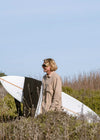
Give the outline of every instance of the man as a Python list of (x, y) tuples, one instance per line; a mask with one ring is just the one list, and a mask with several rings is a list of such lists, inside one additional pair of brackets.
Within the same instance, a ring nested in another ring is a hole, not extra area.
[(62, 101), (61, 103), (62, 100), (61, 98), (62, 86), (62, 82), (60, 77), (55, 71), (57, 70), (57, 66), (54, 60), (50, 58), (46, 59), (45, 59), (42, 66), (43, 69), (46, 73), (43, 77), (42, 83), (43, 87), (43, 96), (41, 108), (41, 113), (45, 113), (45, 112), (53, 110), (52, 111), (56, 110), (59, 111), (61, 110)]

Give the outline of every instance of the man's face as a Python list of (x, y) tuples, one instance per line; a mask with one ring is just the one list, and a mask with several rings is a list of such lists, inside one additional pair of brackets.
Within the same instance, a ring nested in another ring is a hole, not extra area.
[(51, 70), (50, 71), (50, 66), (46, 66), (45, 62), (42, 66), (42, 67), (45, 73), (46, 71), (47, 75)]

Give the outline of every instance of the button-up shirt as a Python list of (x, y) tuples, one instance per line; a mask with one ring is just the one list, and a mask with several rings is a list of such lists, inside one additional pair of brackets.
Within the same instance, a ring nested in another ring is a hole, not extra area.
[(42, 102), (41, 113), (45, 113), (46, 111), (53, 110), (53, 111), (56, 110), (61, 110), (62, 101), (61, 97), (62, 87), (62, 82), (60, 77), (56, 72), (52, 72), (51, 75), (44, 75), (42, 82), (43, 88), (43, 98)]

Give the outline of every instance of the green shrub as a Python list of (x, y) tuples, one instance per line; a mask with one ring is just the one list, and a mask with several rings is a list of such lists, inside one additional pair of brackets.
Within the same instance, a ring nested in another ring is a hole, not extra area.
[(5, 76), (6, 76), (6, 74), (1, 72), (0, 75), (0, 77)]
[(17, 116), (17, 112), (15, 102), (13, 97), (9, 94), (8, 94), (2, 99), (0, 99), (0, 120), (6, 120), (14, 118)]
[(73, 93), (73, 89), (69, 87), (65, 87), (67, 86), (63, 87), (65, 86), (62, 87), (63, 91), (64, 92), (69, 94)]

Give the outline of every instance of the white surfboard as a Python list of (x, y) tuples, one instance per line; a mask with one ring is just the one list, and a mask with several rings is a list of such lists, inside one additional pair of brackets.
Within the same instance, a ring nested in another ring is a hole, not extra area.
[(94, 121), (99, 120), (100, 120), (100, 118), (94, 111), (84, 104), (78, 100), (71, 96), (63, 92), (62, 93), (62, 106), (65, 112), (66, 112), (71, 115), (79, 117), (81, 116), (85, 117), (89, 122), (96, 120)]
[(14, 98), (20, 102), (22, 102), (23, 93), (23, 89), (24, 85), (25, 77), (17, 76), (2, 76), (4, 77), (0, 77), (0, 81), (3, 86), (9, 94), (13, 96)]
[[(63, 92), (62, 93), (62, 105), (64, 112), (68, 113), (69, 114), (74, 116), (78, 116), (82, 115), (86, 117), (87, 117), (87, 119), (91, 121), (91, 120), (95, 118), (99, 120), (100, 120), (100, 117), (92, 110), (84, 104), (71, 96)], [(4, 77), (0, 77), (0, 81), (9, 94), (10, 94), (16, 99), (21, 102), (23, 101), (23, 90), (25, 79), (25, 77), (17, 76), (2, 76)], [(40, 114), (40, 110), (42, 101), (42, 88), (41, 86), (41, 90), (39, 99), (35, 115), (36, 116)]]

